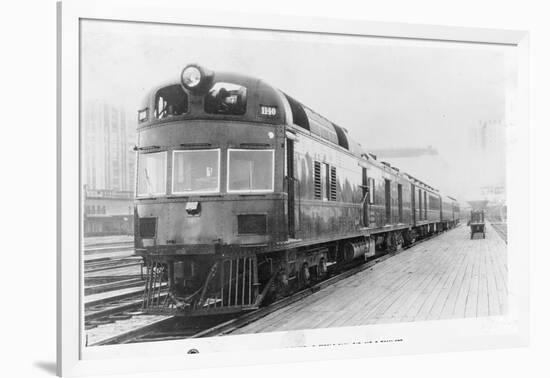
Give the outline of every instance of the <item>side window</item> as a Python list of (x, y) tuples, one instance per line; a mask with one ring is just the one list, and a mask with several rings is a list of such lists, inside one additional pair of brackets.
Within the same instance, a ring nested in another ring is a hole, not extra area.
[(429, 198), (429, 209), (432, 210), (440, 210), (440, 198), (432, 195), (430, 195)]

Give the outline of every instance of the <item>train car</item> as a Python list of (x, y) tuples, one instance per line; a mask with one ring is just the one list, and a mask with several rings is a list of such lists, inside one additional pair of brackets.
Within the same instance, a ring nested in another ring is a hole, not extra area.
[(456, 199), (447, 195), (446, 197), (442, 197), (442, 204), (443, 208), (442, 217), (442, 225), (444, 231), (451, 228), (457, 226), (460, 221), (460, 208)]
[(151, 90), (138, 113), (138, 129), (135, 216), (135, 252), (143, 257), (148, 268), (143, 310), (189, 316), (238, 312), (257, 308), (263, 303), (302, 288), (326, 276), (329, 266), (372, 257), (376, 254), (398, 249), (422, 237), (449, 228), (448, 211), (443, 212), (442, 197), (437, 190), (370, 154), (349, 136), (347, 130), (333, 123), (283, 92), (256, 78), (230, 73), (214, 72), (194, 64), (184, 67), (179, 78)]
[(456, 200), (450, 197), (453, 202), (452, 208), (453, 210), (453, 221), (452, 225), (453, 227), (459, 224), (461, 220), (461, 209)]

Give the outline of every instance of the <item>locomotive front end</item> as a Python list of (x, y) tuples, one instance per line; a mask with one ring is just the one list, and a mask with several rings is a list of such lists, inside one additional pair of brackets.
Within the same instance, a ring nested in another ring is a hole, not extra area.
[(260, 81), (232, 74), (214, 74), (192, 64), (182, 71), (181, 83), (171, 83), (153, 91), (139, 112), (135, 217), (135, 252), (143, 257), (147, 267), (147, 282), (144, 297), (144, 310), (148, 312), (169, 312), (174, 314), (197, 315), (209, 313), (225, 313), (257, 308), (262, 298), (263, 283), (258, 266), (258, 254), (287, 239), (283, 184), (285, 144), (282, 106), (278, 93)]

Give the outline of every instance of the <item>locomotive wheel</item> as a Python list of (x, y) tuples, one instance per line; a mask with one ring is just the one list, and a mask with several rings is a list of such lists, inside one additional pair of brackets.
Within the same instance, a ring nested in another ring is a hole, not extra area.
[(317, 267), (317, 274), (319, 279), (320, 279), (324, 278), (327, 274), (328, 269), (327, 268), (326, 260), (323, 258), (321, 258)]
[(303, 286), (308, 286), (311, 280), (311, 276), (309, 271), (309, 267), (308, 263), (304, 263), (302, 266), (300, 273), (300, 276)]

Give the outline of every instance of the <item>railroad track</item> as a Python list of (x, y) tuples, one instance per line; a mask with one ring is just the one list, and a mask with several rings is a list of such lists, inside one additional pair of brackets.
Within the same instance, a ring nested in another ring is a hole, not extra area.
[(89, 295), (96, 294), (123, 289), (142, 286), (146, 284), (144, 278), (138, 275), (130, 278), (124, 278), (116, 280), (96, 280), (95, 285), (85, 286), (84, 293), (85, 295)]
[(88, 286), (102, 285), (103, 284), (121, 282), (119, 281), (141, 278), (141, 274), (134, 274), (120, 275), (114, 276), (106, 272), (106, 275), (97, 275), (85, 277), (85, 285)]
[(139, 257), (131, 256), (130, 257), (114, 258), (105, 258), (85, 261), (84, 266), (84, 273), (92, 273), (100, 271), (115, 269), (126, 267), (141, 265), (143, 260)]
[(89, 247), (109, 245), (121, 245), (130, 244), (134, 242), (133, 235), (122, 236), (118, 236), (106, 237), (86, 237), (84, 241), (84, 246)]
[(84, 251), (84, 271), (86, 274), (91, 273), (96, 273), (105, 270), (110, 270), (141, 265), (142, 259), (134, 255), (134, 245), (133, 241), (127, 240), (90, 240), (85, 242)]
[(143, 290), (136, 290), (123, 293), (104, 297), (85, 303), (85, 329), (88, 330), (98, 326), (115, 322), (121, 320), (129, 319), (135, 315), (142, 314), (140, 310), (143, 303)]
[(134, 242), (123, 241), (125, 242), (96, 243), (92, 244), (86, 244), (84, 247), (84, 255), (92, 255), (111, 252), (116, 251), (128, 251), (134, 249)]
[(85, 330), (89, 330), (98, 326), (113, 323), (120, 320), (124, 320), (132, 318), (135, 315), (142, 314), (139, 310), (143, 302), (141, 297), (137, 298), (130, 298), (113, 302), (108, 305), (102, 306), (98, 305), (86, 312), (85, 317)]
[(190, 338), (196, 338), (226, 335), (271, 313), (298, 301), (342, 280), (373, 267), (373, 266), (438, 235), (434, 234), (417, 241), (397, 251), (376, 255), (366, 262), (358, 264), (348, 264), (331, 273), (330, 277), (307, 288), (272, 303), (265, 307), (242, 314), (236, 315), (212, 316), (205, 318), (191, 318), (174, 316), (152, 317), (150, 321), (137, 327), (131, 327), (135, 322), (132, 317), (128, 318), (130, 328), (118, 334), (93, 342), (90, 346), (110, 345), (154, 341), (163, 341)]
[(84, 311), (85, 329), (89, 330), (98, 326), (115, 322), (121, 320), (129, 319), (138, 314), (142, 304), (143, 290), (145, 283), (142, 271), (130, 268), (137, 266), (142, 266), (142, 258), (133, 255), (134, 246), (132, 241), (124, 240), (113, 240), (109, 241), (97, 240), (86, 242), (84, 250), (84, 280), (85, 284), (84, 293), (87, 300)]

